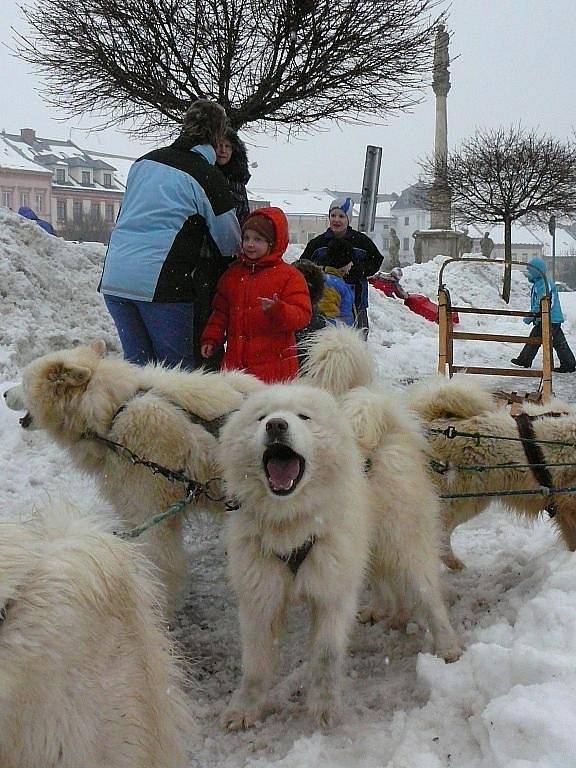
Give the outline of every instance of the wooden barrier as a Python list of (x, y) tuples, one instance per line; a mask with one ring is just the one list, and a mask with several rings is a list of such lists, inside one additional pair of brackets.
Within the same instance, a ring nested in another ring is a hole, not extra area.
[[(468, 374), (534, 378), (539, 378), (538, 394), (537, 399), (542, 402), (549, 400), (552, 395), (552, 345), (550, 311), (550, 294), (546, 277), (541, 271), (537, 270), (545, 279), (546, 295), (541, 299), (540, 312), (452, 306), (449, 291), (443, 281), (444, 267), (453, 262), (462, 263), (467, 262), (504, 264), (504, 260), (468, 257), (457, 259), (448, 259), (443, 263), (439, 276), (438, 300), (439, 344), (438, 373), (451, 377), (457, 372), (463, 372)], [(455, 340), (472, 341), (505, 342), (523, 344), (541, 344), (543, 352), (543, 364), (541, 369), (504, 368), (454, 364), (454, 340)], [(454, 331), (451, 312), (462, 314), (486, 314), (504, 316), (537, 317), (541, 324), (542, 338), (530, 338), (522, 336)], [(526, 263), (512, 261), (512, 265), (526, 267)], [(528, 398), (535, 399), (533, 395)]]

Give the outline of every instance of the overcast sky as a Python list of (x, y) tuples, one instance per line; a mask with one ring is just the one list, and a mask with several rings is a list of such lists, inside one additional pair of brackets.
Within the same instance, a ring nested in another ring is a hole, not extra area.
[[(574, 96), (576, 65), (575, 0), (453, 0), (450, 10), (449, 27), (451, 34), (451, 89), (448, 99), (448, 122), (449, 144), (455, 145), (478, 127), (493, 127), (517, 122), (549, 132), (559, 138), (568, 138), (576, 125), (576, 100)], [(432, 90), (428, 87), (425, 100), (410, 113), (391, 115), (384, 126), (325, 126), (323, 131), (299, 139), (253, 134), (243, 135), (249, 146), (250, 160), (259, 164), (253, 171), (252, 187), (360, 190), (366, 145), (373, 144), (383, 147), (380, 192), (399, 191), (416, 180), (418, 173), (417, 161), (432, 150), (434, 131), (434, 99)], [(2, 18), (0, 56), (0, 128), (15, 134), (23, 127), (35, 128), (38, 135), (63, 139), (70, 138), (83, 147), (138, 156), (149, 149), (119, 132), (84, 132), (96, 122), (88, 117), (82, 122), (62, 120), (65, 116), (46, 106), (37, 93), (41, 84), (28, 65), (12, 57), (6, 47), (11, 41), (11, 28), (24, 29), (16, 0), (2, 0)]]

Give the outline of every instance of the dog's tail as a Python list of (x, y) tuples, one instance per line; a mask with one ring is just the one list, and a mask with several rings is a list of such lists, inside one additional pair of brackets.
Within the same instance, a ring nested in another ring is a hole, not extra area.
[(335, 396), (339, 396), (358, 386), (371, 386), (375, 376), (373, 363), (369, 353), (368, 345), (363, 340), (359, 332), (347, 326), (340, 325), (326, 328), (311, 334), (306, 343), (307, 358), (302, 371), (302, 375), (306, 382), (325, 389)]
[(416, 383), (408, 387), (405, 394), (408, 405), (426, 422), (441, 419), (459, 418), (463, 419), (472, 417), (488, 411), (494, 411), (499, 407), (496, 400), (490, 392), (477, 382), (471, 382), (469, 377), (461, 376), (456, 376), (451, 379), (441, 376)]

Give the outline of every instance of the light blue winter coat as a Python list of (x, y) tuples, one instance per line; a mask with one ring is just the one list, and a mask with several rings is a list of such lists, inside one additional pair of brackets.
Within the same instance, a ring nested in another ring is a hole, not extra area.
[[(550, 293), (551, 301), (551, 323), (556, 324), (561, 324), (564, 320), (556, 285), (553, 280), (547, 277), (547, 266), (543, 259), (539, 257), (534, 257), (528, 264), (526, 271), (526, 275), (529, 281), (532, 285), (531, 290), (531, 312), (539, 312), (541, 299), (545, 296), (546, 292), (545, 278), (539, 272), (543, 272), (546, 276)], [(531, 324), (535, 322), (537, 318), (524, 318), (524, 323)]]

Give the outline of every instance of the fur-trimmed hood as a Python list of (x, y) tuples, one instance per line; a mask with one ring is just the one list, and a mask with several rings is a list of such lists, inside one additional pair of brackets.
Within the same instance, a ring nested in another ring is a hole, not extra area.
[(244, 184), (247, 184), (251, 177), (248, 167), (247, 149), (244, 143), (233, 129), (228, 128), (224, 134), (224, 138), (229, 141), (232, 147), (232, 155), (230, 161), (224, 165), (218, 165), (219, 170), (225, 175), (227, 179)]

